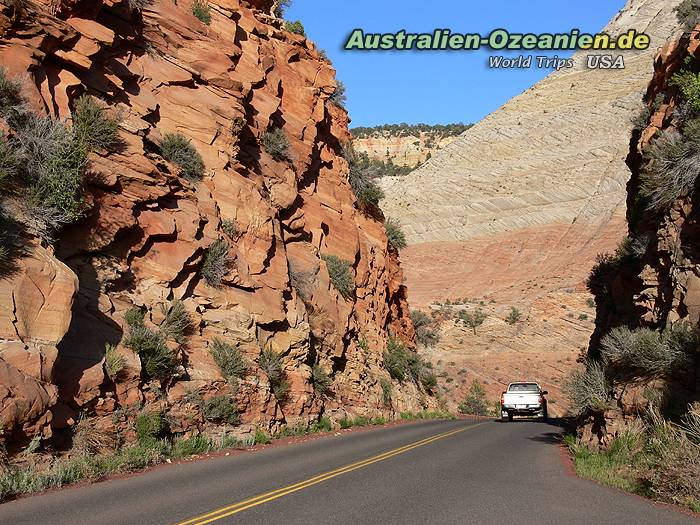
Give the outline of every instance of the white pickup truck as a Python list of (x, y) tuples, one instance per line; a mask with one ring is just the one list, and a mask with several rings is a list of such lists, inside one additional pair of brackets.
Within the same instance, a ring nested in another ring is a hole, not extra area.
[(535, 416), (540, 417), (543, 421), (547, 421), (547, 401), (545, 397), (548, 392), (541, 389), (541, 388), (536, 382), (516, 382), (509, 385), (507, 391), (503, 392), (501, 399), (501, 413), (502, 421), (512, 421), (514, 416)]

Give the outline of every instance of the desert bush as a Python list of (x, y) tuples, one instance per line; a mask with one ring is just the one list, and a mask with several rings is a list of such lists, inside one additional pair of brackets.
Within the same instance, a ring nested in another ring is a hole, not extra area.
[(208, 421), (223, 423), (234, 425), (239, 422), (239, 415), (237, 406), (234, 400), (229, 395), (219, 395), (206, 400), (202, 405), (202, 413), (204, 418)]
[(411, 310), (410, 314), (416, 334), (416, 342), (427, 347), (433, 347), (439, 342), (440, 336), (436, 322), (430, 315), (418, 310)]
[(27, 111), (25, 105), (22, 95), (22, 83), (16, 78), (11, 78), (8, 73), (5, 67), (0, 66), (0, 114), (7, 120), (11, 127), (16, 128), (19, 122), (17, 118), (19, 113), (23, 114)]
[(437, 386), (438, 382), (437, 375), (432, 370), (426, 369), (421, 375), (420, 380), (422, 385), (426, 391), (433, 391)]
[(104, 368), (107, 375), (112, 381), (116, 380), (126, 364), (126, 360), (124, 356), (117, 351), (117, 346), (110, 344), (105, 344), (105, 359)]
[(567, 380), (564, 386), (564, 391), (569, 399), (571, 407), (571, 412), (576, 416), (584, 414), (588, 412), (601, 412), (608, 408), (611, 398), (610, 392), (611, 388), (610, 384), (606, 376), (604, 368), (600, 362), (589, 360), (586, 364), (585, 371), (574, 371)]
[(700, 119), (692, 119), (685, 124), (682, 135), (674, 130), (663, 130), (645, 151), (646, 163), (641, 174), (641, 193), (648, 201), (647, 208), (656, 211), (665, 211), (680, 197), (688, 195), (694, 191), (697, 179), (700, 174)]
[(163, 137), (161, 144), (161, 150), (163, 158), (175, 164), (179, 169), (182, 176), (187, 179), (193, 181), (201, 179), (204, 173), (205, 166), (201, 156), (193, 145), (190, 140), (180, 133), (166, 133)]
[(360, 154), (355, 151), (351, 143), (343, 145), (342, 153), (349, 165), (349, 170), (348, 179), (352, 190), (358, 201), (360, 209), (367, 212), (376, 212), (378, 209), (379, 202), (384, 196), (384, 192), (374, 183), (372, 179), (380, 175), (381, 170), (379, 165), (372, 162), (366, 154)]
[(694, 29), (700, 22), (700, 5), (697, 0), (683, 0), (674, 10), (678, 20), (680, 22), (686, 33), (688, 33)]
[(330, 102), (339, 107), (345, 110), (345, 105), (347, 101), (346, 88), (345, 84), (341, 80), (336, 80), (336, 88), (333, 94), (329, 98)]
[(262, 138), (262, 143), (265, 150), (272, 158), (278, 161), (287, 161), (291, 160), (289, 156), (290, 143), (284, 131), (280, 128), (277, 128), (272, 131), (266, 132)]
[(151, 444), (157, 440), (165, 429), (165, 422), (160, 411), (153, 411), (149, 412), (145, 411), (137, 415), (134, 421), (134, 429), (136, 433), (139, 444), (146, 445)]
[(310, 298), (316, 275), (316, 272), (302, 270), (294, 263), (290, 260), (288, 264), (288, 269), (290, 284), (297, 292), (300, 298), (307, 303)]
[(619, 268), (619, 261), (612, 254), (598, 254), (596, 257), (596, 262), (591, 270), (586, 283), (590, 292), (597, 296), (607, 296), (612, 279), (618, 274)]
[(236, 221), (231, 219), (224, 219), (222, 222), (222, 229), (226, 235), (228, 235), (231, 239), (237, 236), (239, 232), (239, 227)]
[(662, 334), (647, 328), (640, 328), (632, 330), (626, 327), (618, 327), (611, 330), (601, 341), (601, 355), (606, 365), (614, 371), (628, 375), (654, 376), (669, 373), (684, 363), (687, 357), (684, 351), (683, 340), (687, 335), (678, 328), (670, 328)]
[(84, 202), (82, 194), (84, 171), (87, 165), (88, 147), (77, 139), (75, 133), (61, 122), (50, 118), (30, 115), (16, 135), (17, 153), (22, 162), (22, 171), (27, 184), (26, 196), (24, 202), (28, 215), (33, 215), (36, 220), (38, 233), (47, 232), (47, 241), (51, 240), (51, 235), (57, 229), (82, 217)]
[(0, 190), (2, 190), (10, 180), (14, 178), (19, 173), (20, 159), (14, 149), (0, 132)]
[(486, 393), (479, 381), (474, 379), (467, 394), (462, 402), (459, 404), (458, 409), (460, 413), (472, 415), (480, 415), (485, 416), (488, 412), (488, 403), (486, 397)]
[(305, 29), (303, 23), (299, 20), (294, 21), (285, 21), (284, 25), (286, 30), (297, 35), (306, 36)]
[(515, 324), (522, 318), (522, 314), (519, 310), (519, 309), (513, 306), (511, 306), (510, 312), (506, 318), (506, 322), (511, 325)]
[(160, 326), (161, 333), (167, 338), (178, 343), (184, 343), (187, 339), (187, 337), (193, 328), (192, 320), (182, 301), (176, 300), (167, 306), (163, 305), (162, 307), (165, 317)]
[(349, 299), (355, 290), (354, 276), (351, 270), (352, 266), (351, 262), (332, 255), (322, 255), (321, 258), (325, 261), (331, 282), (344, 299)]
[(206, 436), (201, 434), (198, 434), (187, 438), (179, 438), (174, 440), (172, 444), (170, 455), (175, 458), (183, 458), (196, 455), (204, 454), (216, 448), (213, 442)]
[(386, 349), (384, 353), (384, 367), (389, 373), (392, 378), (402, 382), (405, 380), (408, 373), (408, 360), (407, 351), (402, 343), (397, 339), (390, 337), (388, 341)]
[(273, 394), (277, 400), (281, 402), (285, 400), (288, 392), (288, 385), (284, 378), (285, 377), (282, 360), (281, 356), (271, 348), (267, 348), (262, 350), (257, 363), (267, 376), (270, 383)]
[(155, 378), (162, 379), (170, 375), (175, 371), (177, 364), (173, 354), (166, 344), (165, 339), (162, 334), (142, 325), (136, 325), (129, 328), (129, 332), (124, 341), (125, 346), (131, 349), (138, 354), (141, 360), (143, 371), (147, 378)]
[(73, 114), (73, 129), (77, 140), (84, 144), (90, 150), (102, 149), (106, 150), (110, 150), (115, 147), (118, 142), (118, 120), (107, 115), (105, 107), (99, 104), (96, 99), (88, 95), (83, 95), (76, 100), (75, 107)]
[(126, 311), (124, 315), (124, 319), (128, 326), (133, 328), (134, 327), (143, 326), (144, 322), (145, 313), (138, 307), (132, 307)]
[(127, 0), (128, 5), (131, 10), (136, 11), (140, 11), (153, 3), (153, 0)]
[(312, 366), (312, 375), (311, 377), (314, 390), (315, 393), (320, 396), (325, 396), (329, 391), (331, 387), (332, 383), (332, 379), (319, 363)]
[(106, 450), (110, 450), (114, 448), (116, 444), (113, 434), (105, 430), (98, 427), (91, 421), (85, 417), (81, 417), (73, 428), (72, 443), (72, 451), (79, 454), (96, 454)]
[(210, 353), (212, 357), (221, 371), (222, 375), (229, 381), (233, 381), (242, 378), (245, 374), (248, 368), (248, 364), (240, 351), (237, 347), (225, 342), (218, 338), (214, 338), (210, 347)]
[(221, 286), (223, 279), (230, 269), (231, 264), (231, 260), (229, 256), (229, 244), (222, 239), (216, 241), (207, 249), (202, 266), (201, 273), (207, 283), (211, 286), (216, 288)]
[(486, 315), (481, 308), (479, 308), (471, 312), (469, 312), (464, 310), (459, 313), (458, 317), (461, 322), (466, 326), (472, 329), (474, 334), (476, 335), (476, 329), (483, 324), (486, 319)]
[(209, 5), (206, 0), (194, 0), (192, 6), (192, 14), (197, 18), (203, 23), (207, 25), (211, 24), (211, 10)]
[(405, 235), (398, 220), (391, 218), (387, 218), (384, 223), (385, 231), (388, 239), (389, 245), (394, 250), (398, 251), (406, 247), (407, 243)]
[(390, 407), (392, 400), (392, 394), (393, 388), (391, 382), (385, 378), (380, 378), (380, 384), (382, 391), (382, 402), (385, 407)]

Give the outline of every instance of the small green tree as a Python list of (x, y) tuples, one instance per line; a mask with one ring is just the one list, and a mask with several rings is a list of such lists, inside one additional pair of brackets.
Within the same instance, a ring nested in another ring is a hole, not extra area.
[(486, 397), (486, 393), (479, 381), (474, 379), (468, 392), (463, 401), (459, 404), (458, 409), (460, 413), (472, 415), (487, 415), (488, 411), (488, 403)]
[(515, 324), (521, 319), (522, 315), (520, 311), (516, 307), (512, 306), (511, 307), (509, 314), (506, 318), (506, 322), (511, 325)]
[(286, 30), (292, 33), (302, 36), (306, 36), (305, 29), (303, 24), (300, 20), (292, 21), (286, 21), (284, 25)]
[(476, 329), (482, 325), (486, 319), (486, 314), (479, 308), (473, 312), (461, 311), (459, 314), (459, 318), (463, 323), (466, 326), (473, 330), (474, 335), (476, 335)]
[(346, 88), (345, 84), (342, 81), (338, 80), (336, 82), (336, 89), (333, 94), (329, 98), (330, 102), (339, 107), (345, 110), (345, 105), (347, 101)]

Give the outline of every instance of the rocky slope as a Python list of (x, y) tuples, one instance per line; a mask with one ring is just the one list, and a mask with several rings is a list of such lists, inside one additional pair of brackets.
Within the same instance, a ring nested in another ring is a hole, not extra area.
[[(381, 179), (387, 198), (381, 203), (386, 214), (401, 221), (410, 245), (401, 253), (412, 306), (425, 307), (436, 300), (489, 297), (502, 306), (515, 305), (525, 312), (539, 312), (529, 319), (533, 333), (546, 319), (561, 325), (561, 338), (570, 349), (561, 353), (524, 332), (518, 345), (533, 351), (555, 351), (554, 362), (567, 359), (571, 349), (586, 348), (589, 334), (570, 319), (562, 304), (581, 305), (590, 297), (583, 284), (598, 253), (612, 251), (625, 234), (625, 185), (630, 173), (625, 164), (632, 118), (642, 110), (640, 101), (653, 72), (652, 64), (657, 51), (678, 28), (672, 11), (678, 0), (631, 0), (604, 30), (614, 33), (631, 27), (651, 34), (652, 43), (648, 51), (625, 54), (625, 70), (587, 70), (583, 64), (586, 53), (577, 53), (575, 68), (553, 73), (482, 120), (418, 169), (400, 180)], [(487, 347), (503, 361), (515, 365), (498, 374), (507, 379), (522, 377), (515, 366), (522, 367), (524, 357), (506, 344), (477, 336), (476, 347)], [(446, 340), (455, 358), (469, 355), (470, 347), (466, 338), (461, 346)], [(481, 357), (475, 356), (472, 363), (479, 367)]]
[(389, 160), (399, 166), (417, 167), (446, 147), (456, 139), (458, 135), (439, 129), (422, 131), (416, 128), (407, 126), (405, 131), (399, 130), (384, 129), (380, 126), (375, 129), (371, 128), (362, 128), (362, 133), (353, 132), (353, 145), (358, 152), (367, 153), (370, 158), (381, 160)]
[[(668, 140), (678, 136), (679, 143), (698, 141), (688, 129), (697, 117), (677, 87), (670, 82), (672, 77), (700, 59), (700, 27), (689, 36), (667, 44), (656, 59), (654, 75), (645, 97), (649, 110), (644, 129), (633, 134), (627, 161), (632, 174), (627, 189), (629, 244), (599, 262), (592, 275), (591, 286), (596, 296), (597, 308), (595, 329), (588, 352), (589, 360), (601, 361), (602, 340), (615, 328), (622, 326), (634, 330), (649, 329), (664, 336), (676, 330), (697, 330), (700, 319), (700, 278), (698, 274), (697, 233), (698, 197), (696, 189), (697, 166), (684, 169), (692, 184), (686, 189), (676, 180), (669, 186), (671, 198), (666, 206), (654, 207), (643, 188), (648, 182), (662, 186), (664, 175), (655, 155), (662, 155)], [(608, 358), (603, 360), (612, 394), (608, 409), (591, 415), (583, 422), (580, 430), (583, 442), (606, 445), (640, 415), (651, 401), (665, 416), (675, 419), (688, 410), (688, 403), (700, 400), (700, 378), (696, 335), (690, 337), (684, 350), (691, 352), (680, 368), (671, 363), (668, 367), (651, 374), (631, 366), (617, 367)], [(691, 152), (698, 151), (693, 144)]]
[[(85, 218), (64, 231), (53, 247), (43, 244), (28, 228), (21, 238), (25, 251), (14, 272), (0, 280), (0, 417), (6, 438), (48, 437), (73, 424), (80, 414), (95, 418), (95, 425), (129, 435), (129, 415), (143, 406), (162, 409), (173, 432), (188, 432), (206, 425), (191, 395), (233, 394), (241, 416), (241, 433), (259, 425), (268, 429), (345, 412), (384, 415), (433, 403), (416, 385), (394, 383), (390, 408), (382, 399), (383, 351), (390, 331), (412, 344), (413, 331), (396, 253), (389, 251), (382, 223), (360, 212), (347, 180), (348, 165), (340, 155), (341, 143), (350, 139), (345, 112), (327, 101), (336, 87), (334, 71), (309, 40), (282, 30), (282, 21), (268, 15), (272, 1), (211, 0), (208, 26), (193, 15), (191, 0), (142, 2), (108, 0), (93, 2), (31, 0), (4, 8), (0, 17), (0, 63), (23, 82), (23, 93), (35, 112), (69, 120), (77, 97), (85, 93), (106, 101), (110, 112), (119, 116), (120, 147), (115, 153), (97, 152), (89, 157)], [(136, 306), (145, 316), (145, 325), (155, 331), (163, 322), (165, 308), (181, 299), (194, 327), (184, 344), (168, 343), (181, 366), (176, 376), (165, 382), (147, 381), (138, 356), (122, 344), (128, 331), (124, 314)], [(206, 169), (202, 181), (191, 182), (160, 155), (164, 134), (182, 132), (202, 156)], [(215, 337), (238, 347), (250, 366), (237, 388), (227, 384), (208, 351)], [(264, 347), (281, 355), (289, 390), (286, 399), (277, 400), (257, 361)], [(226, 273), (221, 287), (211, 287), (200, 275), (206, 252), (220, 238), (228, 245)], [(349, 260), (354, 292), (346, 299), (334, 289), (322, 254)], [(281, 127), (289, 142), (290, 162), (273, 158), (260, 143), (265, 133)], [(105, 346), (115, 344), (125, 366), (113, 381), (105, 373)], [(310, 370), (317, 363), (333, 378), (328, 396), (315, 395)]]

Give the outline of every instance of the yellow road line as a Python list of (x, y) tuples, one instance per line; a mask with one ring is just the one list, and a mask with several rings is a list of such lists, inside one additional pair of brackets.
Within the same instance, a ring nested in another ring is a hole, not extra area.
[(289, 494), (312, 486), (335, 477), (387, 459), (433, 442), (482, 425), (485, 423), (477, 424), (435, 435), (365, 459), (315, 476), (306, 480), (272, 491), (268, 492), (190, 519), (177, 524), (179, 525), (203, 525), (224, 518)]

